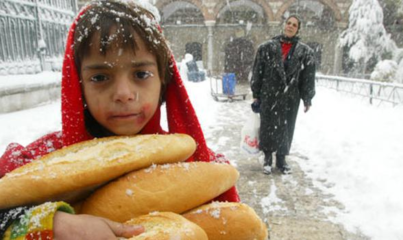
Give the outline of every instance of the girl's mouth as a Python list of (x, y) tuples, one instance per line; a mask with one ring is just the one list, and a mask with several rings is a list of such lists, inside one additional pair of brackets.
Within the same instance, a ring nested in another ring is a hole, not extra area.
[(138, 117), (142, 115), (141, 113), (118, 113), (120, 114), (115, 114), (110, 117), (113, 119), (124, 120), (129, 119), (133, 119)]

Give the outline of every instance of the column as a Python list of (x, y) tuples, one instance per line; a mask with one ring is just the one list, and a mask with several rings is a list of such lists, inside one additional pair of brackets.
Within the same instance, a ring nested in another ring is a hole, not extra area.
[(208, 29), (208, 58), (207, 64), (208, 68), (208, 73), (210, 76), (213, 72), (213, 58), (214, 54), (213, 37), (213, 28), (215, 25), (216, 21), (214, 20), (208, 20), (204, 22)]
[(337, 43), (334, 50), (335, 51), (334, 56), (333, 71), (333, 75), (339, 75), (341, 73), (342, 57), (343, 54), (342, 49), (339, 45), (339, 43)]

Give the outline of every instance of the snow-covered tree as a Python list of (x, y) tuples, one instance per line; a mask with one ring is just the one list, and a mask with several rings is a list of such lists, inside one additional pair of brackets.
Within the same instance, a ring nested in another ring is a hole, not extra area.
[(392, 82), (396, 81), (396, 75), (398, 67), (398, 66), (396, 62), (392, 60), (383, 60), (379, 62), (378, 62), (374, 70), (371, 74), (371, 80), (385, 82)]
[(386, 52), (393, 52), (396, 48), (396, 43), (390, 38), (390, 34), (387, 33), (383, 24), (383, 11), (378, 1), (379, 0), (353, 0), (349, 10), (349, 27), (341, 34), (340, 41), (340, 45), (343, 47), (350, 47), (349, 56), (353, 61), (362, 65), (363, 72), (365, 73), (367, 61), (374, 57), (376, 61), (380, 61), (382, 55)]

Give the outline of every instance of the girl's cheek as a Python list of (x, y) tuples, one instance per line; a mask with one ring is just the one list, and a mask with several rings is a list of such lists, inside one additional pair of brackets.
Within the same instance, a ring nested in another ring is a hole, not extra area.
[(151, 108), (151, 104), (149, 103), (145, 103), (142, 108), (143, 112), (147, 115), (150, 114)]
[(146, 121), (149, 116), (150, 119), (153, 114), (152, 111), (151, 113), (152, 108), (150, 103), (147, 103), (143, 105), (142, 110), (143, 113), (141, 117), (138, 118), (137, 122), (140, 124), (144, 123), (144, 121)]

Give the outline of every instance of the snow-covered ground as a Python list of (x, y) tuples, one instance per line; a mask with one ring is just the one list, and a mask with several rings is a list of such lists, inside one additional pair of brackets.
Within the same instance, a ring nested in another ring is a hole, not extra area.
[[(366, 235), (375, 240), (403, 240), (403, 229), (400, 225), (403, 220), (403, 173), (403, 106), (394, 108), (386, 106), (377, 107), (369, 105), (368, 101), (360, 98), (342, 95), (332, 90), (318, 87), (313, 107), (307, 114), (299, 113), (294, 142), (292, 151), (300, 153), (308, 157), (310, 161), (302, 160), (298, 163), (308, 176), (313, 179), (315, 185), (324, 191), (333, 194), (337, 200), (345, 204), (345, 210), (339, 211), (337, 217), (333, 221), (340, 222), (348, 229), (352, 231), (359, 229)], [(0, 114), (0, 152), (4, 151), (8, 143), (15, 141), (25, 145), (46, 133), (61, 129), (60, 102), (58, 101), (37, 108), (6, 114)], [(210, 126), (219, 121), (217, 111), (231, 111), (231, 108), (223, 108), (221, 103), (216, 102), (211, 98), (209, 80), (199, 83), (185, 82), (191, 99), (198, 114), (208, 141), (213, 135), (209, 133)], [(244, 119), (251, 113), (250, 109), (238, 113)], [(20, 75), (20, 79), (28, 78)]]
[(316, 181), (317, 185), (327, 192), (334, 194), (336, 198), (345, 205), (346, 209), (336, 220), (344, 224), (348, 230), (352, 230), (358, 226), (363, 233), (377, 240), (403, 240), (403, 229), (400, 224), (403, 220), (403, 128), (403, 106), (393, 108), (386, 106), (378, 107), (370, 105), (366, 99), (341, 95), (333, 90), (318, 88), (312, 111), (307, 114), (300, 112), (295, 135), (294, 149), (310, 159), (299, 163), (302, 169), (314, 180), (326, 179), (326, 186), (333, 185), (329, 188), (324, 186), (323, 181)]

